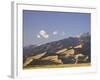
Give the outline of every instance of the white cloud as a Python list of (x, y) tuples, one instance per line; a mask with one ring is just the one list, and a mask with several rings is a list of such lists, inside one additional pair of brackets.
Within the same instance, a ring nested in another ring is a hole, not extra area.
[(58, 33), (59, 32), (55, 31), (54, 30), (53, 35), (57, 35)]
[(41, 38), (39, 34), (38, 33), (37, 38)]
[(42, 30), (38, 33), (44, 38), (49, 38), (49, 35), (46, 31)]

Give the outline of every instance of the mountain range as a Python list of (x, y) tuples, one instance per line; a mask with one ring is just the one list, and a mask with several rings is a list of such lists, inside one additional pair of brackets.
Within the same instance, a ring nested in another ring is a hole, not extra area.
[(55, 41), (40, 45), (41, 46), (31, 45), (23, 48), (23, 67), (31, 66), (40, 65), (45, 65), (60, 64), (71, 64), (86, 63), (90, 63), (91, 61), (91, 36), (89, 32), (85, 33), (83, 33), (75, 37), (69, 37), (61, 40)]

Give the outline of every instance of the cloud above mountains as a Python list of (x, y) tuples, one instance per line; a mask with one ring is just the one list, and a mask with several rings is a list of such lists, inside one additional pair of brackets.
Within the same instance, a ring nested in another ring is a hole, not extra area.
[(53, 35), (57, 35), (58, 33), (59, 32), (55, 31), (54, 30)]
[(46, 39), (49, 38), (49, 34), (44, 30), (39, 30), (41, 31), (37, 34), (37, 38), (41, 38), (42, 37)]
[[(37, 35), (37, 38), (42, 38), (46, 39), (50, 37), (50, 35), (47, 31), (43, 30), (40, 30)], [(52, 33), (54, 37), (55, 36), (58, 35), (65, 36), (67, 34), (64, 32), (53, 31)], [(58, 36), (58, 37), (59, 37), (60, 36)]]
[(37, 33), (37, 38), (41, 38), (42, 37), (38, 34)]
[(49, 38), (49, 35), (46, 31), (42, 30), (38, 33), (44, 38)]

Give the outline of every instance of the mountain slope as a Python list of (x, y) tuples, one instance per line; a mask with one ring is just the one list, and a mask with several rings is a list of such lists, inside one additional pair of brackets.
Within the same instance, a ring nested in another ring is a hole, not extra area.
[[(90, 41), (91, 43), (91, 38), (89, 33), (84, 33), (79, 36), (77, 37), (71, 37), (64, 39), (48, 43), (38, 46), (34, 47), (35, 48), (30, 48), (28, 49), (29, 51), (26, 50), (26, 52), (24, 47), (23, 59), (23, 63), (24, 67), (26, 67), (30, 65), (34, 66), (35, 65), (43, 65), (58, 64), (70, 64), (85, 63), (91, 62), (91, 51), (90, 47), (91, 47)], [(40, 56), (40, 57), (36, 59), (36, 56)], [(44, 53), (46, 54), (43, 54)]]

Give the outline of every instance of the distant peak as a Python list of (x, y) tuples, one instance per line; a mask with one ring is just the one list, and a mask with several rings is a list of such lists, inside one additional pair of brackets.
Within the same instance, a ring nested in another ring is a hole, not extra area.
[(90, 36), (90, 32), (84, 32), (86, 33), (81, 33), (75, 37), (79, 38), (82, 37)]

